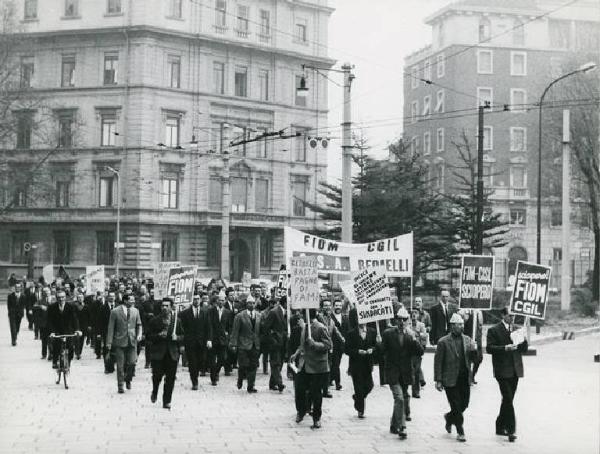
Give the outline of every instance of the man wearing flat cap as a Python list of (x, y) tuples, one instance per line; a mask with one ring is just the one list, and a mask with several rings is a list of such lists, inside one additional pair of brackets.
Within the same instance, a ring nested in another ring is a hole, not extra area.
[(448, 402), (450, 406), (450, 411), (444, 415), (445, 421), (445, 429), (450, 434), (452, 430), (452, 424), (456, 427), (458, 441), (466, 442), (463, 423), (463, 413), (469, 405), (471, 383), (469, 361), (473, 359), (477, 353), (477, 345), (467, 336), (463, 334), (464, 328), (464, 320), (458, 313), (454, 313), (450, 320), (450, 333), (439, 339), (436, 350), (434, 361), (434, 378), (436, 389), (440, 391), (445, 390)]

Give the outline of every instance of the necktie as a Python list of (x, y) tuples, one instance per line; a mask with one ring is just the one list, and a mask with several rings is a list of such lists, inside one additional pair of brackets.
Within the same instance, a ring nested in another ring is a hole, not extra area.
[(198, 319), (198, 308), (196, 308), (194, 309), (195, 315), (195, 319)]
[(254, 329), (255, 325), (255, 321), (254, 312), (251, 313), (251, 318), (252, 326)]
[(127, 320), (129, 323), (130, 317), (130, 308), (128, 307), (126, 307), (127, 316)]

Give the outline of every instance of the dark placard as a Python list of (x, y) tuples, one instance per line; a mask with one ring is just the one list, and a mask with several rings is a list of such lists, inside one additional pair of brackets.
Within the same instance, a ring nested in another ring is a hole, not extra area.
[(515, 273), (515, 281), (512, 292), (510, 306), (510, 313), (517, 315), (521, 315), (537, 319), (544, 319), (546, 310), (551, 272), (551, 268), (541, 265), (519, 261), (518, 260)]
[(167, 286), (167, 295), (172, 298), (176, 304), (191, 304), (193, 297), (197, 266), (182, 266), (169, 269), (169, 278)]
[(466, 309), (491, 309), (492, 305), (492, 301), (494, 270), (494, 256), (484, 256), (466, 255), (462, 257), (462, 262), (460, 280), (459, 307)]

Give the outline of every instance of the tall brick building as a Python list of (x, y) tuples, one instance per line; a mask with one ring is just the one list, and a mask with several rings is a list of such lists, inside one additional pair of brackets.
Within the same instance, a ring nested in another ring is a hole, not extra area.
[[(573, 61), (600, 63), (600, 6), (597, 1), (582, 0), (561, 8), (562, 2), (539, 0), (464, 0), (449, 4), (426, 19), (432, 30), (432, 44), (409, 55), (405, 60), (406, 73), (411, 75), (404, 78), (404, 136), (413, 151), (420, 154), (430, 170), (430, 178), (436, 190), (448, 192), (457, 185), (452, 175), (452, 166), (457, 164), (458, 154), (454, 143), (463, 143), (463, 132), (475, 154), (477, 149), (477, 107), (486, 101), (493, 107), (485, 113), (484, 140), (484, 170), (486, 187), (493, 189), (493, 208), (510, 222), (509, 245), (493, 251), (498, 260), (497, 283), (504, 286), (518, 259), (536, 260), (536, 226), (538, 111), (536, 106), (543, 90), (552, 80), (572, 70)], [(593, 239), (588, 210), (583, 202), (586, 193), (574, 191), (571, 254), (573, 282), (580, 284), (585, 278), (585, 272), (593, 267)], [(544, 184), (542, 215), (542, 263), (554, 265), (554, 285), (558, 286), (560, 280), (558, 263), (562, 260), (560, 197), (551, 197)], [(560, 189), (560, 162), (553, 161), (551, 147), (561, 147), (560, 140), (550, 143), (544, 140), (543, 168), (558, 165), (558, 185)], [(550, 136), (550, 116), (560, 114), (560, 110), (545, 109), (544, 132)], [(552, 100), (565, 99), (557, 86), (558, 93)]]
[[(174, 260), (199, 266), (204, 276), (220, 276), (223, 150), (230, 153), (231, 220), (230, 239), (231, 274), (225, 277), (238, 281), (245, 270), (255, 277), (276, 273), (283, 258), (283, 225), (312, 230), (318, 221), (300, 200), (316, 201), (318, 183), (326, 178), (326, 156), (322, 149), (311, 149), (304, 136), (286, 139), (275, 136), (232, 148), (229, 142), (253, 138), (263, 133), (283, 130), (285, 136), (305, 132), (327, 122), (327, 81), (309, 78), (309, 96), (297, 97), (296, 85), (302, 74), (302, 63), (329, 68), (334, 63), (326, 54), (328, 21), (332, 11), (325, 0), (17, 0), (16, 5), (22, 36), (16, 57), (20, 66), (20, 84), (29, 94), (44, 99), (39, 110), (16, 113), (57, 131), (42, 137), (21, 121), (10, 141), (1, 145), (0, 172), (6, 188), (1, 204), (15, 203), (2, 217), (0, 228), (0, 274), (26, 271), (25, 242), (35, 246), (36, 276), (40, 267), (49, 263), (68, 265), (76, 274), (89, 264), (105, 264), (111, 273), (115, 263), (116, 219), (119, 179), (122, 184), (120, 269), (125, 272), (148, 272), (156, 262)], [(31, 169), (47, 153), (48, 157), (31, 186), (15, 195), (10, 183), (22, 167)]]

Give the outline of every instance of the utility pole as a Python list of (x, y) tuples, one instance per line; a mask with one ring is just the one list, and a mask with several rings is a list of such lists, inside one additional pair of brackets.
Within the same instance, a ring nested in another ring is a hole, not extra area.
[(570, 110), (563, 110), (562, 169), (562, 247), (561, 270), (561, 311), (569, 310), (570, 306), (570, 287), (571, 283), (570, 274), (570, 176)]
[(229, 280), (230, 278), (230, 252), (229, 248), (230, 242), (230, 215), (231, 203), (230, 180), (229, 155), (228, 150), (223, 150), (222, 195), (222, 209), (221, 242), (221, 278)]
[(483, 159), (484, 137), (484, 113), (485, 105), (480, 105), (478, 109), (478, 145), (477, 149), (478, 153), (477, 162), (477, 198), (476, 217), (475, 254), (481, 255), (483, 251), (483, 228), (482, 224), (483, 212), (483, 193), (484, 189), (483, 176)]
[(116, 227), (115, 268), (115, 273), (117, 280), (119, 277), (120, 253), (121, 244), (120, 243), (120, 212), (122, 195), (121, 194), (121, 182), (120, 175), (119, 171), (109, 166), (104, 167), (116, 176), (117, 186), (117, 214)]
[(353, 66), (346, 62), (342, 67), (344, 78), (344, 83), (343, 87), (344, 93), (344, 104), (342, 128), (343, 128), (342, 145), (342, 225), (341, 238), (342, 242), (352, 243), (352, 183), (351, 179), (352, 153), (353, 149), (351, 131), (351, 84), (355, 76), (351, 72)]

